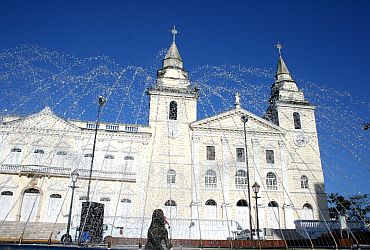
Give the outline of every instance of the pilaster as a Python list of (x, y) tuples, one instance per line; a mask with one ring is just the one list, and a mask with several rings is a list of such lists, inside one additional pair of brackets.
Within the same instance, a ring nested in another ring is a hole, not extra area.
[(293, 208), (292, 202), (290, 198), (291, 194), (290, 195), (289, 180), (289, 176), (288, 174), (286, 153), (287, 151), (286, 146), (284, 141), (280, 140), (278, 142), (280, 150), (280, 155), (282, 174), (283, 191), (284, 203), (283, 207), (285, 220), (285, 228), (288, 229), (294, 229), (295, 227), (294, 223)]

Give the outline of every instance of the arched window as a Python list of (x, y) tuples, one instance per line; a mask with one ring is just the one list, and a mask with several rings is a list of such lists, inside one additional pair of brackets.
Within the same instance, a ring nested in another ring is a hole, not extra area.
[(54, 198), (59, 199), (57, 198), (61, 198), (63, 197), (59, 194), (52, 194), (51, 193), (50, 198)]
[(134, 157), (129, 155), (128, 155), (124, 157), (124, 160), (134, 160)]
[(41, 192), (37, 189), (33, 188), (30, 188), (24, 191), (26, 192), (23, 193), (33, 193), (37, 194)]
[(236, 205), (236, 206), (241, 207), (248, 207), (248, 204), (246, 200), (244, 199), (242, 199), (238, 201)]
[(269, 172), (266, 176), (266, 182), (267, 190), (277, 190), (277, 179), (275, 174), (271, 172)]
[(295, 129), (301, 129), (301, 125), (300, 114), (298, 112), (294, 112), (293, 115), (294, 125)]
[(105, 157), (105, 159), (114, 159), (114, 156), (110, 154), (106, 154)]
[(175, 184), (176, 182), (176, 171), (172, 169), (170, 169), (169, 171), (168, 169), (167, 176), (167, 183), (168, 185)]
[(305, 203), (303, 206), (303, 208), (309, 209), (313, 209), (312, 205), (308, 203)]
[(205, 204), (207, 206), (217, 206), (217, 203), (214, 201), (216, 200), (210, 199), (206, 201)]
[(305, 220), (313, 220), (314, 218), (313, 212), (313, 208), (311, 204), (307, 203), (306, 202), (303, 206), (303, 214), (302, 219)]
[(22, 150), (19, 148), (15, 148), (17, 147), (13, 148), (12, 147), (11, 152), (17, 153), (20, 153)]
[(177, 206), (176, 202), (173, 200), (168, 200), (165, 202), (165, 206)]
[(81, 201), (85, 201), (86, 200), (87, 202), (87, 196), (80, 196), (79, 199)]
[(44, 154), (44, 150), (40, 149), (37, 149), (33, 152), (36, 154)]
[(169, 111), (169, 119), (172, 120), (177, 120), (177, 102), (173, 101), (170, 102)]
[(245, 189), (247, 184), (247, 175), (245, 171), (243, 170), (238, 170), (236, 173), (235, 177), (235, 181), (236, 189)]
[(308, 189), (309, 187), (308, 182), (308, 178), (304, 175), (302, 175), (300, 181), (302, 190), (303, 189)]
[(0, 195), (9, 196), (13, 196), (13, 192), (9, 191), (4, 191), (0, 193), (2, 194)]
[(217, 186), (217, 179), (216, 172), (212, 170), (208, 170), (206, 171), (205, 180), (205, 187), (208, 188), (216, 188)]

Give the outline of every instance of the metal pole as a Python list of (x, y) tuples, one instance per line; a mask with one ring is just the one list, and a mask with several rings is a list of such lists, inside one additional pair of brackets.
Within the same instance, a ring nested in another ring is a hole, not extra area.
[(257, 230), (257, 236), (258, 240), (260, 239), (259, 232), (259, 223), (258, 208), (258, 198), (260, 197), (257, 197), (257, 192), (255, 192), (256, 208), (256, 218), (257, 222), (256, 220)]
[(247, 147), (246, 130), (246, 123), (248, 120), (247, 116), (243, 115), (242, 118), (242, 119), (244, 126), (244, 134), (245, 152), (246, 159), (245, 159), (247, 174), (247, 185), (248, 197), (249, 215), (249, 220), (251, 237), (253, 240), (252, 235), (252, 222), (251, 205), (250, 187), (249, 169), (248, 164), (248, 154)]
[(70, 237), (70, 233), (71, 217), (73, 204), (74, 196), (74, 191), (76, 187), (75, 185), (75, 181), (72, 181), (72, 187), (71, 185), (72, 190), (70, 206), (68, 219), (66, 236), (65, 241), (67, 240), (69, 244), (71, 239)]
[(97, 133), (98, 128), (99, 124), (100, 115), (101, 111), (101, 106), (103, 105), (99, 105), (98, 111), (97, 122), (96, 120), (95, 131), (93, 145), (91, 161), (90, 171), (89, 173), (89, 177), (87, 193), (87, 202), (91, 201), (90, 200), (90, 189), (92, 174), (94, 159), (96, 143)]

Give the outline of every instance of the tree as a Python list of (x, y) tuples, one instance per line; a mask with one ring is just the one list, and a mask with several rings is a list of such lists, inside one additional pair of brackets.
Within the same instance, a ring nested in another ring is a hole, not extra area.
[(361, 220), (366, 224), (370, 224), (370, 200), (368, 194), (351, 196), (347, 198), (337, 193), (331, 193), (328, 197), (329, 208), (330, 218), (333, 219), (338, 219), (340, 215), (346, 215), (348, 218), (348, 220)]

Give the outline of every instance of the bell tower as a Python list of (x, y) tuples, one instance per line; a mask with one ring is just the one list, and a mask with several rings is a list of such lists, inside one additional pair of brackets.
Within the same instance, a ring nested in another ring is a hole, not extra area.
[[(297, 84), (290, 73), (284, 61), (281, 52), (282, 46), (279, 42), (276, 46), (279, 52), (275, 81), (271, 88), (271, 95), (269, 101), (269, 106), (264, 118), (286, 130), (285, 139), (280, 146), (282, 151), (287, 151), (285, 155), (288, 155), (287, 166), (283, 172), (283, 176), (286, 180), (285, 185), (289, 186), (291, 192), (300, 193), (293, 198), (297, 200), (285, 199), (285, 207), (287, 226), (289, 228), (294, 225), (292, 219), (294, 216), (288, 212), (292, 205), (296, 206), (308, 203), (313, 206), (314, 218), (321, 220), (328, 218), (327, 199), (324, 189), (324, 178), (322, 169), (320, 151), (316, 124), (315, 111), (315, 107), (305, 99), (303, 91), (298, 88)], [(308, 179), (308, 185), (303, 188), (297, 183), (297, 179)]]
[(191, 89), (188, 73), (184, 68), (182, 59), (176, 44), (176, 36), (178, 32), (174, 26), (171, 30), (173, 37), (172, 43), (166, 54), (162, 64), (162, 68), (157, 71), (157, 77), (155, 86), (149, 89), (148, 93), (150, 97), (150, 109), (149, 124), (152, 128), (153, 123), (162, 122), (175, 121), (179, 124), (188, 124), (196, 120), (196, 113), (197, 97), (198, 97), (196, 89)]
[[(164, 208), (165, 216), (170, 217), (170, 215), (186, 218), (190, 217), (190, 211), (184, 209), (173, 215), (173, 210), (167, 211), (168, 207), (162, 207), (165, 201), (174, 200), (167, 203), (177, 203), (181, 200), (183, 204), (190, 204), (191, 202), (191, 175), (192, 158), (191, 141), (192, 136), (189, 124), (197, 120), (197, 101), (198, 95), (197, 90), (191, 88), (188, 73), (184, 68), (183, 62), (176, 44), (176, 36), (178, 32), (175, 27), (170, 30), (173, 36), (173, 40), (162, 62), (162, 68), (157, 71), (157, 77), (155, 85), (147, 90), (150, 100), (149, 124), (152, 135), (150, 142), (151, 151), (150, 154), (149, 170), (150, 176), (156, 176), (156, 178), (151, 178), (149, 185), (151, 187), (150, 192), (156, 192), (149, 196), (156, 197), (153, 205), (153, 209), (160, 207)], [(160, 193), (162, 197), (157, 197)], [(155, 202), (161, 202), (158, 204), (154, 204)]]

